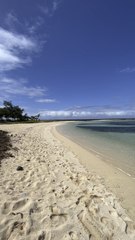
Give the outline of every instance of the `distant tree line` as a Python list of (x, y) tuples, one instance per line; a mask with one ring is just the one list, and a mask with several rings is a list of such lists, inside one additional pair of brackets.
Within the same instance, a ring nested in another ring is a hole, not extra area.
[(2, 121), (6, 120), (7, 121), (38, 121), (40, 116), (40, 114), (38, 114), (34, 116), (28, 116), (26, 112), (24, 115), (24, 109), (21, 108), (17, 105), (13, 105), (11, 101), (4, 101), (3, 103), (3, 107), (0, 107), (0, 120)]

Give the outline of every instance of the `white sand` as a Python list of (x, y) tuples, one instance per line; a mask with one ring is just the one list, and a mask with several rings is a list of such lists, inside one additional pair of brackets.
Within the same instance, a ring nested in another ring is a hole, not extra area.
[[(114, 195), (106, 190), (103, 179), (91, 173), (80, 164), (75, 154), (62, 144), (52, 133), (52, 128), (58, 123), (43, 123), (39, 124), (31, 124), (1, 125), (0, 129), (8, 131), (13, 134), (12, 138), (13, 150), (10, 152), (15, 156), (3, 160), (0, 170), (0, 240), (47, 240), (51, 239), (62, 240), (66, 240), (70, 239), (75, 240), (79, 239), (84, 240), (90, 239), (91, 240), (115, 240), (126, 240), (135, 239), (135, 226), (132, 220), (126, 214), (124, 210), (116, 199)], [(21, 171), (16, 170), (17, 166), (21, 166), (25, 169)]]

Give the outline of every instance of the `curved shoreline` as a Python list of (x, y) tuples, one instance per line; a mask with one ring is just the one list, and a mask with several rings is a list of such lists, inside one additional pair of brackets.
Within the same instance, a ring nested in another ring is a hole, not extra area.
[(129, 139), (129, 143), (130, 141), (130, 136), (132, 140), (133, 135), (127, 136), (128, 140), (125, 140), (126, 139), (126, 135), (121, 134), (121, 136), (115, 135), (113, 132), (114, 136), (110, 133), (100, 134), (100, 131), (94, 132), (94, 133), (90, 130), (86, 128), (84, 131), (82, 130), (78, 127), (80, 123), (75, 122), (69, 123), (71, 122), (67, 122), (67, 123), (57, 127), (58, 132), (77, 144), (88, 151), (89, 152), (93, 153), (101, 159), (108, 164), (113, 166), (118, 169), (121, 169), (125, 174), (129, 176), (133, 179), (135, 179), (135, 167), (134, 163), (135, 157), (135, 152), (133, 147), (126, 145)]
[(116, 195), (120, 202), (123, 208), (126, 209), (128, 215), (135, 221), (135, 190), (134, 192), (135, 186), (135, 180), (129, 176), (126, 172), (121, 171), (121, 169), (115, 167), (110, 163), (105, 161), (98, 155), (93, 151), (89, 151), (77, 143), (67, 137), (60, 132), (58, 131), (57, 126), (58, 126), (64, 123), (60, 123), (53, 127), (53, 128), (52, 132), (56, 138), (57, 138), (67, 147), (73, 152), (75, 153), (80, 163), (84, 166), (91, 172), (93, 172), (103, 178), (106, 186), (108, 188)]
[[(54, 122), (52, 123), (44, 123), (24, 125), (0, 126), (0, 129), (7, 130), (11, 137), (12, 147), (10, 151), (14, 156), (3, 159), (0, 171), (1, 176), (0, 187), (1, 196), (0, 201), (0, 239), (3, 240), (31, 240), (43, 239), (66, 240), (77, 239), (75, 240), (93, 239), (104, 240), (108, 239), (113, 240), (131, 240), (135, 239), (135, 225), (132, 219), (127, 215), (125, 210), (121, 206), (115, 195), (107, 189), (103, 179), (93, 172), (86, 169), (83, 164), (80, 164), (78, 158), (66, 140), (66, 144), (62, 141), (55, 128), (59, 124)], [(81, 149), (82, 155), (84, 153)]]

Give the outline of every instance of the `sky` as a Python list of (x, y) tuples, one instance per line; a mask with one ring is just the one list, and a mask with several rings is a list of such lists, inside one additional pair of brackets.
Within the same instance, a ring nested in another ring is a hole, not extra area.
[(13, 104), (21, 106), (28, 114), (32, 115), (40, 113), (42, 119), (63, 118), (92, 118), (115, 117), (135, 117), (135, 0), (48, 0), (0, 0), (0, 107), (3, 103), (3, 100), (12, 101)]

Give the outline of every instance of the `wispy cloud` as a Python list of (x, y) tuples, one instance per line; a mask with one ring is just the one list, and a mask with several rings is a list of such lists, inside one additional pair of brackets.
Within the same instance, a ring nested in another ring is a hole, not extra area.
[(50, 15), (50, 11), (48, 7), (49, 6), (39, 5), (38, 7), (41, 12), (42, 13), (46, 16), (49, 16)]
[(0, 28), (0, 72), (2, 72), (12, 70), (18, 68), (16, 67), (21, 67), (25, 64), (27, 64), (31, 62), (31, 58), (27, 54), (33, 52), (37, 48), (37, 44), (35, 40), (28, 37), (24, 35), (10, 31), (7, 30), (1, 27)]
[(49, 4), (40, 5), (38, 6), (41, 12), (47, 17), (52, 17), (60, 5), (60, 3), (64, 0), (49, 0), (51, 1), (47, 3)]
[(58, 8), (61, 2), (60, 0), (54, 0), (52, 4), (53, 10), (54, 13)]
[(32, 24), (30, 23), (26, 23), (27, 28), (29, 33), (34, 35), (44, 23), (44, 19), (40, 16), (36, 16), (38, 17), (35, 19), (33, 19), (33, 23)]
[(10, 12), (8, 12), (5, 18), (4, 23), (6, 26), (8, 28), (13, 31), (16, 31), (16, 27), (21, 27), (22, 29), (22, 24), (21, 23), (18, 19), (14, 12), (12, 11)]
[(45, 118), (60, 119), (60, 118), (64, 119), (65, 118), (74, 119), (81, 118), (79, 119), (90, 118), (101, 118), (118, 117), (135, 117), (135, 108), (133, 108), (129, 107), (124, 109), (125, 108), (117, 107), (118, 108), (112, 107), (105, 107), (107, 106), (99, 107), (95, 107), (91, 106), (93, 107), (83, 107), (70, 110), (66, 110), (50, 111), (47, 110), (43, 111), (40, 112), (41, 116), (41, 117)]
[(10, 97), (19, 95), (29, 97), (31, 98), (36, 97), (40, 97), (44, 96), (46, 92), (46, 88), (44, 87), (45, 88), (38, 86), (28, 86), (28, 84), (27, 80), (22, 79), (18, 80), (10, 78), (1, 78), (0, 81), (1, 97), (2, 99), (7, 97), (8, 95), (8, 99)]
[(53, 103), (57, 101), (54, 99), (50, 99), (44, 98), (46, 99), (37, 99), (36, 102), (41, 103)]
[(41, 15), (41, 12), (48, 17), (52, 17), (59, 6), (62, 0), (49, 0), (51, 1), (46, 1), (44, 4), (39, 6), (40, 14), (38, 12), (38, 15), (33, 18), (30, 18), (28, 22), (27, 19), (23, 19), (21, 23), (17, 17), (14, 11), (8, 12), (5, 18), (4, 25), (6, 28), (1, 25), (0, 28), (0, 72), (3, 72), (13, 70), (19, 67), (23, 67), (28, 64), (32, 62), (31, 54), (38, 51), (42, 49), (43, 45), (46, 43), (48, 34), (47, 35), (47, 30), (42, 34), (40, 34), (39, 28), (45, 24), (45, 20), (43, 15)]
[(125, 72), (126, 73), (130, 73), (135, 72), (135, 67), (130, 68), (132, 67), (128, 67), (119, 71), (122, 73)]
[[(42, 27), (43, 26), (45, 22), (43, 16), (42, 18), (41, 13), (39, 10), (40, 14), (36, 15), (37, 16), (32, 17), (27, 20), (27, 18), (21, 19), (21, 22), (19, 19), (15, 13), (16, 12), (10, 11), (12, 12), (8, 12), (5, 18), (4, 22), (4, 26), (5, 26), (13, 32), (17, 32), (17, 29), (20, 32), (24, 32), (29, 35), (29, 34), (39, 40), (40, 36), (39, 31), (40, 27)], [(38, 36), (37, 38), (37, 34), (38, 32)], [(43, 35), (42, 33), (41, 35)]]

